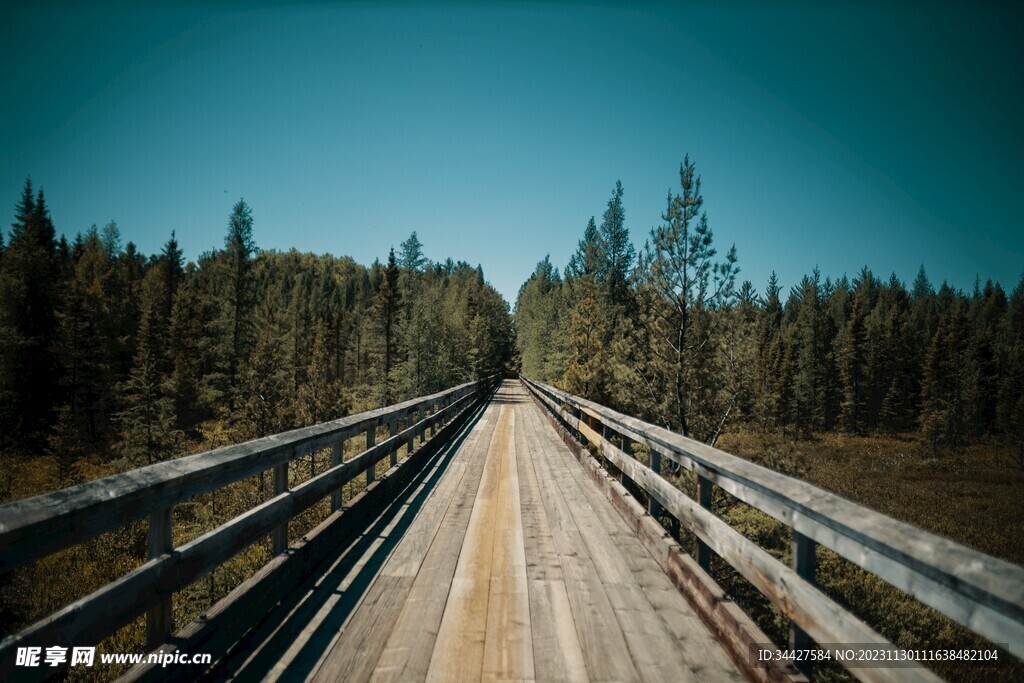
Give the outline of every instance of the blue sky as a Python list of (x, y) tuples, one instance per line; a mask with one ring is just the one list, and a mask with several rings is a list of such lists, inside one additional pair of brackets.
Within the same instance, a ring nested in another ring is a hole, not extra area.
[(742, 272), (760, 290), (772, 269), (788, 287), (817, 265), (825, 275), (853, 274), (862, 266), (911, 281), (922, 262), (933, 279), (969, 289), (977, 275), (1014, 287), (1024, 270), (1024, 226), (1017, 200), (1024, 183), (1024, 12), (1020, 3), (798, 3), (590, 4), (423, 4), (315, 3), (301, 5), (233, 3), (128, 4), (4, 3), (0, 11), (0, 210), (7, 228), (26, 175), (45, 188), (58, 231), (69, 234), (112, 220), (147, 254), (158, 250), (174, 228), (188, 258), (222, 244), (231, 205), (243, 195), (255, 211), (255, 238), (261, 247), (347, 254), (367, 264), (417, 230), (429, 258), (451, 257), (483, 265), (487, 278), (510, 300), (544, 254), (564, 266), (591, 215), (600, 216), (616, 180), (623, 182), (628, 226), (638, 247), (660, 218), (668, 190), (678, 188), (678, 165), (687, 151), (703, 177), (705, 207), (720, 248), (736, 243)]

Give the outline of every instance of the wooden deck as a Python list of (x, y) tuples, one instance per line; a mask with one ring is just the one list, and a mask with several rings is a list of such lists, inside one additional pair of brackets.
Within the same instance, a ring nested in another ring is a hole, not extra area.
[(217, 678), (337, 681), (486, 680), (718, 681), (743, 679), (736, 666), (563, 443), (518, 382), (506, 381), (485, 408), (436, 456), (356, 542), (329, 562), (324, 572), (283, 601), (210, 674)]

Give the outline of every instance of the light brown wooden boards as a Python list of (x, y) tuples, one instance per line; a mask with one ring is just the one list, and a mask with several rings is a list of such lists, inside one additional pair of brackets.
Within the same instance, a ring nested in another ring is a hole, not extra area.
[(535, 429), (550, 443), (544, 450), (551, 454), (550, 462), (560, 489), (568, 496), (582, 495), (586, 503), (573, 506), (575, 518), (594, 557), (602, 557), (598, 567), (610, 599), (626, 633), (635, 657), (637, 665), (642, 677), (649, 680), (739, 680), (743, 678), (726, 652), (706, 629), (698, 616), (670, 581), (622, 518), (531, 404), (523, 407), (532, 411), (530, 418), (539, 421)]
[[(610, 681), (615, 680), (733, 680), (736, 670), (673, 587), (609, 502), (603, 497), (519, 386), (506, 382), (442, 478), (430, 484), (435, 489), (372, 582), (313, 676), (318, 680), (391, 681), (458, 680)], [(287, 676), (287, 667), (274, 670)]]
[(633, 663), (626, 640), (585, 542), (579, 531), (568, 503), (554, 481), (549, 461), (551, 445), (537, 433), (535, 423), (526, 431), (529, 441), (528, 454), (536, 473), (542, 501), (550, 524), (553, 541), (563, 575), (578, 637), (590, 680), (631, 681), (640, 680), (640, 676)]
[[(524, 548), (526, 560), (534, 652), (535, 676), (537, 681), (587, 681), (587, 671), (569, 600), (569, 596), (552, 535), (551, 527), (544, 507), (527, 437), (527, 419), (517, 419), (515, 427), (517, 464), (519, 469), (521, 502), (524, 532)], [(524, 406), (517, 406), (516, 410), (521, 413)]]
[(389, 681), (423, 680), (426, 676), (451, 585), (483, 473), (497, 412), (492, 407), (488, 412), (489, 426), (486, 439), (481, 438), (473, 445), (468, 444), (463, 447), (472, 452), (466, 458), (468, 470), (460, 486), (451, 493), (451, 502), (430, 544), (405, 603), (372, 675), (372, 680)]
[(529, 680), (533, 678), (533, 653), (518, 495), (513, 436), (514, 413), (509, 406), (503, 404), (469, 527), (454, 578), (427, 676), (428, 681), (495, 679)]
[[(340, 680), (368, 680), (376, 666), (412, 589), (418, 570), (413, 565), (421, 561), (428, 545), (421, 543), (424, 536), (435, 537), (437, 528), (443, 527), (445, 515), (438, 515), (437, 511), (450, 512), (454, 495), (468, 496), (471, 501), (475, 494), (475, 483), (480, 480), (471, 476), (467, 479), (464, 468), (462, 477), (446, 476), (443, 481), (452, 481), (454, 485), (434, 494), (429, 500), (431, 511), (424, 510), (410, 536), (398, 545), (367, 594), (362, 604), (355, 610), (331, 651), (325, 656), (316, 673), (315, 680), (331, 681)], [(490, 443), (494, 420), (486, 417), (474, 430), (477, 435), (472, 443), (463, 444), (460, 455), (469, 465), (483, 460), (481, 450), (487, 448)], [(493, 412), (493, 407), (488, 407), (487, 415)], [(433, 524), (435, 532), (428, 531)], [(392, 593), (386, 598), (384, 592)]]

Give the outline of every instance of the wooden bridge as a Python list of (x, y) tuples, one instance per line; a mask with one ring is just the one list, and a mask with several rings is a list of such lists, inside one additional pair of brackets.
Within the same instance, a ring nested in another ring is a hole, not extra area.
[[(149, 650), (213, 654), (210, 667), (138, 665), (124, 680), (535, 680), (631, 681), (804, 680), (807, 669), (754, 663), (750, 652), (770, 641), (711, 578), (707, 570), (715, 554), (744, 576), (792, 621), (790, 644), (858, 643), (894, 651), (894, 646), (814, 587), (814, 563), (819, 543), (1007, 650), (1024, 657), (1024, 570), (853, 504), (833, 494), (537, 382), (491, 378), (379, 410), (139, 469), (0, 507), (0, 572), (5, 572), (143, 518), (148, 520), (148, 563), (0, 642), (0, 679), (44, 678), (60, 669), (16, 666), (17, 648), (93, 645), (145, 613)], [(200, 537), (176, 547), (171, 543), (174, 506), (262, 472), (273, 472), (274, 492), (266, 501)], [(275, 557), (192, 623), (172, 624), (171, 596), (269, 534)], [(787, 567), (711, 512), (712, 488), (717, 486), (793, 528), (792, 562)], [(320, 449), (332, 449), (331, 467), (290, 488), (288, 463)], [(288, 521), (327, 497), (333, 511), (308, 534), (289, 540)], [(926, 668), (853, 668), (850, 672), (863, 680), (936, 680)], [(691, 470), (698, 482), (692, 498), (662, 475), (662, 467)], [(343, 499), (342, 486), (364, 475), (368, 486), (350, 499)], [(676, 526), (692, 531), (699, 541), (694, 549), (680, 547)], [(360, 453), (346, 460), (346, 441), (358, 440)]]

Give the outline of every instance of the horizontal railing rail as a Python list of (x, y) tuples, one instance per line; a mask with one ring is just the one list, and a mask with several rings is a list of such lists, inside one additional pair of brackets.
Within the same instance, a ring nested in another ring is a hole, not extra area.
[[(893, 645), (814, 586), (815, 545), (824, 546), (994, 643), (1004, 645), (1017, 657), (1024, 657), (1024, 569), (873, 511), (808, 483), (771, 470), (686, 437), (544, 384), (520, 377), (531, 393), (583, 442), (589, 442), (627, 478), (647, 494), (652, 514), (661, 507), (698, 537), (697, 562), (707, 570), (711, 551), (719, 555), (778, 607), (798, 627), (791, 631), (791, 645), (801, 644), (808, 637), (819, 643), (872, 643), (889, 648)], [(792, 566), (784, 565), (711, 511), (713, 485), (793, 528)], [(697, 495), (692, 498), (660, 475), (663, 458), (697, 474)], [(885, 680), (897, 671), (902, 679), (931, 676), (925, 669), (857, 668), (851, 672), (866, 680)], [(650, 467), (632, 456), (632, 443), (645, 445), (651, 453)]]
[[(291, 519), (330, 495), (332, 511), (342, 508), (341, 487), (365, 472), (368, 486), (374, 480), (376, 464), (390, 455), (392, 467), (397, 463), (399, 449), (406, 444), (411, 455), (416, 436), (423, 445), (438, 435), (440, 428), (469, 411), (481, 395), (494, 385), (495, 376), (394, 405), (259, 439), (148, 466), (0, 506), (0, 574), (144, 518), (148, 518), (148, 562), (82, 598), (0, 641), (0, 662), (14, 661), (14, 649), (27, 644), (48, 646), (97, 643), (146, 612), (148, 649), (165, 642), (172, 629), (170, 597), (267, 535), (271, 535), (275, 556), (288, 549), (287, 525)], [(176, 548), (171, 542), (174, 506), (266, 471), (274, 472), (272, 497), (210, 531)], [(330, 468), (289, 489), (287, 465), (294, 460), (327, 448), (333, 449)], [(366, 433), (366, 450), (344, 461), (345, 440)], [(376, 443), (377, 428), (389, 427), (389, 437)]]

